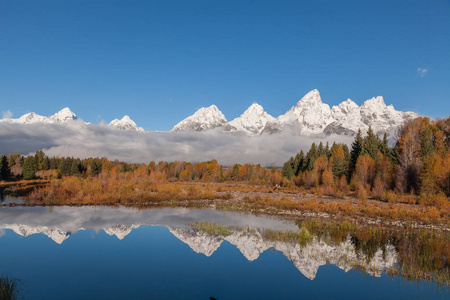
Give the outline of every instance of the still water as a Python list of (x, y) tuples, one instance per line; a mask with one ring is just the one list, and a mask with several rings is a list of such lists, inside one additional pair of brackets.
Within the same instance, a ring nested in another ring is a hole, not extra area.
[(324, 299), (449, 299), (448, 289), (431, 282), (407, 281), (399, 276), (390, 277), (383, 272), (397, 265), (400, 259), (395, 246), (389, 243), (372, 247), (373, 251), (368, 256), (361, 253), (354, 238), (344, 236), (339, 243), (313, 236), (303, 239), (270, 238), (274, 233), (299, 232), (299, 224), (273, 218), (205, 209), (195, 210), (180, 208), (170, 208), (139, 210), (133, 208), (89, 207), (0, 207), (0, 273), (19, 280), (21, 292), (25, 299), (208, 299)]

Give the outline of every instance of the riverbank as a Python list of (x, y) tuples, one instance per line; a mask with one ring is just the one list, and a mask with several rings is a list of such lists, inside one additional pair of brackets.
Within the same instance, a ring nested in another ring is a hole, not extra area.
[(73, 178), (63, 181), (52, 181), (51, 183), (35, 182), (41, 186), (35, 187), (25, 198), (27, 202), (20, 204), (10, 203), (9, 206), (82, 206), (86, 205), (131, 206), (142, 208), (151, 207), (181, 207), (212, 208), (224, 210), (248, 212), (259, 214), (274, 215), (286, 217), (307, 217), (327, 219), (346, 220), (363, 224), (408, 228), (417, 228), (450, 231), (450, 221), (448, 201), (438, 206), (421, 204), (417, 196), (407, 195), (398, 195), (388, 200), (378, 200), (374, 198), (358, 198), (354, 193), (342, 197), (330, 196), (287, 188), (251, 185), (238, 182), (208, 183), (196, 182), (168, 182), (162, 183), (132, 182), (124, 186), (113, 187)]

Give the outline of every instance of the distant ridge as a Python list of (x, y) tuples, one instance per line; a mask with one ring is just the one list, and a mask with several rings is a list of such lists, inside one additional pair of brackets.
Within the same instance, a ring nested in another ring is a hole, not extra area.
[[(370, 126), (378, 136), (384, 133), (392, 136), (396, 129), (406, 121), (420, 116), (413, 112), (406, 112), (398, 111), (391, 105), (386, 105), (382, 96), (367, 99), (360, 107), (352, 100), (348, 99), (336, 106), (331, 107), (322, 101), (319, 91), (314, 89), (301, 98), (296, 104), (284, 114), (276, 118), (267, 113), (261, 105), (254, 103), (240, 116), (229, 122), (216, 105), (200, 108), (192, 115), (181, 121), (173, 127), (172, 131), (205, 131), (213, 129), (219, 130), (233, 134), (244, 134), (250, 136), (256, 136), (264, 134), (273, 134), (284, 132), (295, 135), (305, 136), (319, 134), (355, 135), (358, 129), (365, 133)], [(18, 124), (35, 124), (39, 123), (60, 124), (77, 120), (77, 116), (67, 107), (49, 117), (42, 116), (32, 112), (15, 119), (5, 118), (0, 121)], [(142, 132), (147, 132), (139, 126), (126, 114), (122, 119), (113, 119), (108, 126), (122, 130)]]
[(420, 116), (413, 112), (396, 111), (393, 105), (386, 106), (383, 97), (379, 96), (365, 101), (361, 106), (349, 99), (332, 108), (327, 104), (323, 103), (318, 90), (314, 89), (308, 93), (294, 106), (284, 114), (275, 118), (264, 111), (261, 105), (254, 103), (239, 117), (229, 122), (215, 105), (205, 108), (201, 108), (197, 112), (178, 123), (172, 131), (187, 131), (191, 130), (200, 131), (218, 128), (222, 128), (226, 131), (235, 132), (242, 132), (250, 136), (267, 133), (271, 134), (289, 130), (293, 133), (300, 135), (324, 134), (354, 135), (360, 128), (363, 133), (371, 126), (375, 133), (380, 134), (386, 133), (390, 134), (407, 120)]

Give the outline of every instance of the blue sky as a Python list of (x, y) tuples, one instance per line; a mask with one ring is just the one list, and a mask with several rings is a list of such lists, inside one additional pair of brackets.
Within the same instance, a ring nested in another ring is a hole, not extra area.
[(153, 130), (167, 130), (200, 107), (216, 104), (229, 120), (238, 116), (254, 102), (259, 102), (272, 116), (283, 114), (310, 90), (318, 88), (324, 102), (333, 105), (350, 98), (359, 104), (373, 96), (382, 95), (386, 102), (402, 110), (412, 110), (431, 117), (445, 117), (450, 115), (450, 0), (420, 1), (244, 1), (144, 1), (0, 0), (0, 112), (9, 110), (17, 117), (32, 110), (43, 115), (50, 115), (67, 105), (81, 118), (89, 122), (109, 121), (127, 114), (140, 126)]

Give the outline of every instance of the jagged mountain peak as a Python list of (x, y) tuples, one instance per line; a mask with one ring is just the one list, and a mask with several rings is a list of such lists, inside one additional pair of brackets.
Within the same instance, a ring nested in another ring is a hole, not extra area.
[(210, 117), (211, 116), (217, 116), (226, 120), (224, 115), (223, 114), (218, 108), (215, 104), (212, 105), (208, 107), (203, 107), (198, 110), (194, 113), (194, 116), (202, 116), (206, 118)]
[(348, 98), (348, 99), (340, 103), (338, 106), (342, 107), (346, 107), (357, 108), (359, 107), (355, 102)]
[(124, 115), (119, 121), (119, 119), (115, 119), (110, 122), (109, 125), (116, 128), (123, 130), (134, 130), (139, 132), (143, 132), (145, 130), (142, 128), (137, 126), (137, 125), (128, 115)]
[(259, 104), (255, 102), (250, 106), (249, 106), (245, 112), (244, 111), (243, 115), (254, 114), (263, 114), (264, 112), (264, 108)]
[(192, 130), (199, 131), (221, 127), (228, 125), (228, 123), (225, 117), (222, 112), (218, 109), (216, 105), (212, 105), (208, 107), (203, 107), (199, 109), (192, 115), (183, 120), (173, 127), (172, 131), (177, 131)]
[(382, 96), (378, 96), (367, 100), (363, 103), (361, 107), (364, 108), (370, 109), (383, 108), (387, 107), (385, 103), (384, 99)]
[(45, 122), (49, 119), (47, 117), (39, 115), (33, 112), (31, 112), (23, 115), (17, 119), (11, 119), (9, 120), (14, 121), (17, 123), (24, 124), (41, 122)]
[(241, 116), (229, 122), (233, 129), (234, 130), (245, 132), (248, 135), (256, 135), (260, 134), (267, 126), (276, 123), (276, 119), (272, 116), (265, 112), (263, 107), (257, 103), (253, 103)]
[(296, 106), (298, 107), (308, 105), (312, 105), (317, 104), (315, 105), (322, 104), (322, 102), (321, 97), (319, 91), (316, 89), (313, 90), (309, 92), (305, 95), (298, 101)]
[(344, 116), (360, 108), (355, 102), (350, 99), (347, 99), (347, 100), (340, 103), (339, 105), (335, 106), (332, 107), (332, 114), (334, 119), (339, 119)]
[(301, 135), (305, 135), (322, 133), (328, 124), (332, 123), (334, 120), (331, 114), (331, 109), (329, 105), (322, 102), (319, 91), (315, 89), (306, 94), (302, 99), (285, 114), (278, 117), (278, 121), (281, 128), (286, 127), (290, 128)]
[(49, 119), (57, 123), (60, 123), (68, 121), (77, 119), (77, 116), (67, 107), (65, 107), (58, 112), (51, 116)]

